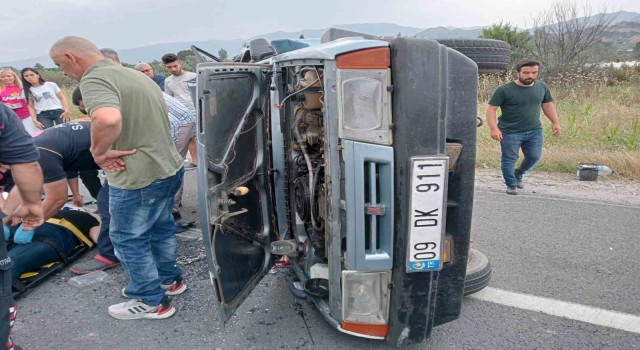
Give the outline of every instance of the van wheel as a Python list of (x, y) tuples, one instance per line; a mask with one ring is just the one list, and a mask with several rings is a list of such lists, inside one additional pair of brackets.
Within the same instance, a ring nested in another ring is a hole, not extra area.
[(460, 52), (471, 59), (477, 64), (479, 73), (495, 73), (503, 71), (509, 68), (511, 49), (509, 44), (501, 40), (485, 39), (436, 39), (437, 42), (448, 47)]
[(471, 248), (469, 251), (465, 282), (463, 295), (469, 295), (485, 288), (490, 283), (492, 270), (488, 257), (478, 250)]

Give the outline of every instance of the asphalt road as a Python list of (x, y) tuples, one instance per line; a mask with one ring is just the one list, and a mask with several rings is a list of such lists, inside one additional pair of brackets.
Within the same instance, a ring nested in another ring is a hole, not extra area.
[[(308, 302), (295, 299), (287, 290), (286, 283), (291, 274), (287, 269), (279, 269), (268, 275), (224, 328), (217, 323), (214, 303), (201, 239), (179, 238), (179, 261), (184, 269), (189, 291), (173, 300), (179, 312), (168, 320), (118, 321), (107, 315), (106, 307), (123, 300), (119, 293), (126, 280), (121, 268), (110, 270), (108, 278), (100, 283), (81, 288), (70, 285), (67, 280), (73, 276), (66, 270), (20, 298), (14, 340), (26, 349), (349, 349), (388, 349), (386, 342), (358, 338), (340, 333), (329, 326)], [(637, 267), (640, 244), (637, 238), (640, 231), (640, 208), (535, 196), (508, 196), (502, 193), (478, 191), (476, 195), (473, 246), (489, 255), (493, 268), (492, 288), (554, 299), (639, 316), (640, 271)], [(467, 297), (460, 320), (435, 328), (429, 343), (407, 347), (415, 349), (640, 349), (640, 334), (549, 315)], [(187, 172), (183, 216), (196, 219), (195, 172)]]

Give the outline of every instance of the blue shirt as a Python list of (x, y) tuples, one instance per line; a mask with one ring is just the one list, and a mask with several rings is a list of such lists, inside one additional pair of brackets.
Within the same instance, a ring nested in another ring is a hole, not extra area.
[(165, 79), (167, 79), (163, 76), (159, 74), (155, 74), (154, 72), (154, 76), (152, 79), (160, 88), (163, 92), (165, 89), (165, 85), (164, 87)]
[(180, 128), (183, 126), (191, 125), (195, 124), (195, 115), (186, 107), (176, 99), (169, 95), (163, 92), (163, 96), (168, 110), (169, 125), (171, 129), (172, 137), (175, 144), (178, 138)]
[(99, 170), (99, 166), (95, 162), (90, 152), (91, 140), (91, 122), (85, 121), (78, 122), (74, 121), (63, 123), (46, 129), (40, 134), (34, 138), (35, 146), (40, 150), (40, 157), (38, 161), (42, 170), (45, 184), (67, 178), (73, 178), (77, 177), (78, 171)]

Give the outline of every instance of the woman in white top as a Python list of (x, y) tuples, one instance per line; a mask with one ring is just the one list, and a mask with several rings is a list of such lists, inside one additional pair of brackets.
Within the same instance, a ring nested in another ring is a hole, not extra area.
[(46, 82), (36, 70), (32, 68), (24, 68), (21, 72), (25, 95), (27, 97), (30, 109), (35, 111), (38, 121), (44, 125), (45, 129), (61, 123), (69, 121), (69, 105), (63, 93), (57, 84), (52, 82)]

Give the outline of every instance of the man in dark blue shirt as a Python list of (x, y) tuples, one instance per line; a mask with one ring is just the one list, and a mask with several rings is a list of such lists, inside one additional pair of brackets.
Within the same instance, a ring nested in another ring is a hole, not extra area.
[[(45, 198), (42, 204), (45, 219), (49, 219), (62, 208), (68, 198), (68, 191), (67, 182), (72, 178), (76, 177), (79, 172), (99, 169), (90, 152), (91, 142), (91, 122), (82, 121), (64, 123), (45, 130), (33, 139), (40, 153), (39, 163), (44, 177), (44, 186)], [(103, 223), (98, 241), (99, 254), (96, 255), (96, 261), (100, 263), (101, 270), (118, 266), (119, 262), (114, 252), (108, 233), (109, 226), (108, 201), (108, 187), (104, 186), (98, 193), (98, 209)], [(19, 202), (19, 196), (12, 190), (7, 200), (8, 205), (16, 206)], [(75, 272), (73, 266), (71, 270)]]
[(143, 72), (143, 73), (151, 78), (160, 88), (163, 92), (165, 89), (165, 81), (166, 77), (162, 75), (158, 74), (155, 73), (153, 69), (149, 64), (145, 63), (137, 63), (134, 68), (139, 71)]
[[(44, 178), (44, 186), (45, 198), (42, 204), (45, 220), (53, 216), (66, 203), (68, 196), (67, 182), (69, 177), (76, 178), (79, 171), (99, 169), (90, 152), (91, 143), (90, 122), (68, 122), (46, 129), (40, 134), (34, 138), (35, 145), (40, 152), (39, 162)], [(16, 190), (12, 189), (7, 200), (6, 206), (16, 206), (21, 202)]]
[[(22, 198), (22, 204), (12, 208), (6, 207), (2, 196), (0, 194), (0, 218), (6, 218), (21, 219), (23, 228), (27, 230), (32, 230), (43, 224), (44, 220), (40, 199), (40, 193), (43, 181), (42, 173), (37, 162), (39, 155), (31, 137), (25, 130), (20, 120), (14, 112), (4, 105), (0, 104), (0, 174), (4, 178), (6, 171), (11, 170), (16, 190)], [(15, 317), (16, 306), (12, 296), (11, 281), (11, 270), (12, 262), (8, 255), (4, 233), (0, 238), (0, 348), (12, 350), (16, 348), (9, 336)]]

